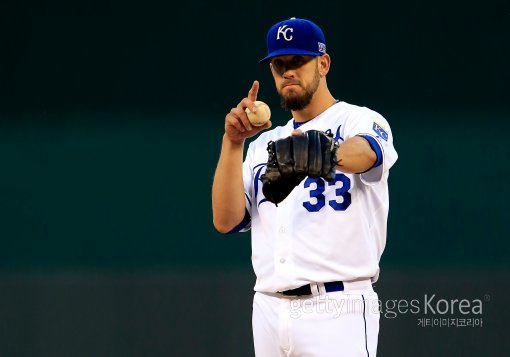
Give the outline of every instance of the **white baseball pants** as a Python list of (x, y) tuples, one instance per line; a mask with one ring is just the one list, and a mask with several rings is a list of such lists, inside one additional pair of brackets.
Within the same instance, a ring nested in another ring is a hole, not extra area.
[(298, 297), (286, 297), (280, 294), (255, 292), (252, 319), (255, 353), (257, 357), (309, 357), (322, 356), (341, 357), (376, 356), (379, 327), (379, 306), (378, 295), (373, 291), (370, 280), (354, 282), (344, 282), (345, 291), (325, 293), (323, 284), (317, 284), (320, 292), (314, 296)]

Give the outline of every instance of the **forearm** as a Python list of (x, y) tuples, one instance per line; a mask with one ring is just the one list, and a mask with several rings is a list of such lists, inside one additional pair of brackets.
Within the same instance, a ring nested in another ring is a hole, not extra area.
[(377, 156), (370, 146), (367, 140), (362, 137), (356, 136), (347, 140), (339, 146), (339, 149), (337, 153), (337, 169), (345, 173), (360, 173), (369, 170), (375, 163), (377, 159)]
[(221, 152), (214, 178), (212, 193), (213, 223), (216, 229), (222, 233), (227, 233), (239, 224), (244, 217), (245, 211), (244, 189), (242, 173), (243, 151), (244, 143), (234, 143), (224, 136), (223, 139)]

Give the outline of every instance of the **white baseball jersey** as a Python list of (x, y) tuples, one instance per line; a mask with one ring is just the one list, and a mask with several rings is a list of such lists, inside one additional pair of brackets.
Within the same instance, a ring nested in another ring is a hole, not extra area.
[(332, 133), (340, 143), (354, 136), (364, 136), (378, 155), (378, 162), (367, 172), (359, 174), (345, 174), (337, 169), (335, 181), (329, 183), (321, 178), (305, 178), (278, 207), (266, 200), (262, 193), (261, 176), (264, 172), (268, 158), (267, 143), (289, 136), (297, 124), (292, 118), (287, 124), (263, 133), (249, 145), (243, 167), (243, 177), (246, 199), (247, 216), (239, 228), (245, 231), (251, 227), (252, 235), (252, 263), (257, 278), (255, 290), (261, 292), (276, 292), (296, 288), (312, 282), (349, 281), (357, 279), (368, 278), (375, 282), (379, 273), (379, 261), (385, 246), (389, 204), (387, 180), (390, 169), (398, 157), (393, 145), (393, 137), (387, 121), (379, 114), (365, 107), (361, 107), (342, 102), (338, 102), (316, 117), (298, 127), (304, 132), (311, 129)]

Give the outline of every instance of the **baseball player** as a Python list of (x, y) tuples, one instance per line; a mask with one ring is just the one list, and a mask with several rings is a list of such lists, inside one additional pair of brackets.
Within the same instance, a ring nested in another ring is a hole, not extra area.
[[(252, 262), (256, 277), (252, 319), (255, 353), (261, 357), (284, 356), (376, 356), (379, 327), (379, 311), (378, 298), (372, 286), (379, 276), (379, 261), (385, 245), (389, 203), (387, 182), (390, 169), (397, 159), (392, 133), (387, 121), (375, 111), (338, 100), (329, 91), (326, 79), (331, 64), (323, 31), (314, 23), (306, 19), (292, 18), (273, 25), (267, 33), (268, 55), (260, 61), (269, 64), (283, 108), (293, 113), (287, 124), (261, 133), (272, 125), (254, 126), (249, 122), (245, 109), (255, 111), (259, 83), (255, 80), (248, 94), (226, 116), (221, 153), (214, 179), (212, 195), (214, 225), (219, 232), (229, 233), (252, 230)], [(243, 163), (244, 139), (260, 133), (259, 137), (250, 144)]]

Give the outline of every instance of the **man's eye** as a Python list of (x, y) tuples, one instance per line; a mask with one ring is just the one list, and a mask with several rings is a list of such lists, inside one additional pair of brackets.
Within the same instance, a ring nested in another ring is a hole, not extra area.
[(299, 66), (300, 65), (304, 62), (304, 58), (300, 56), (295, 56), (297, 57), (294, 57), (292, 61), (293, 65)]
[(284, 67), (284, 65), (282, 61), (274, 61), (273, 64), (273, 68), (278, 72), (280, 72)]

